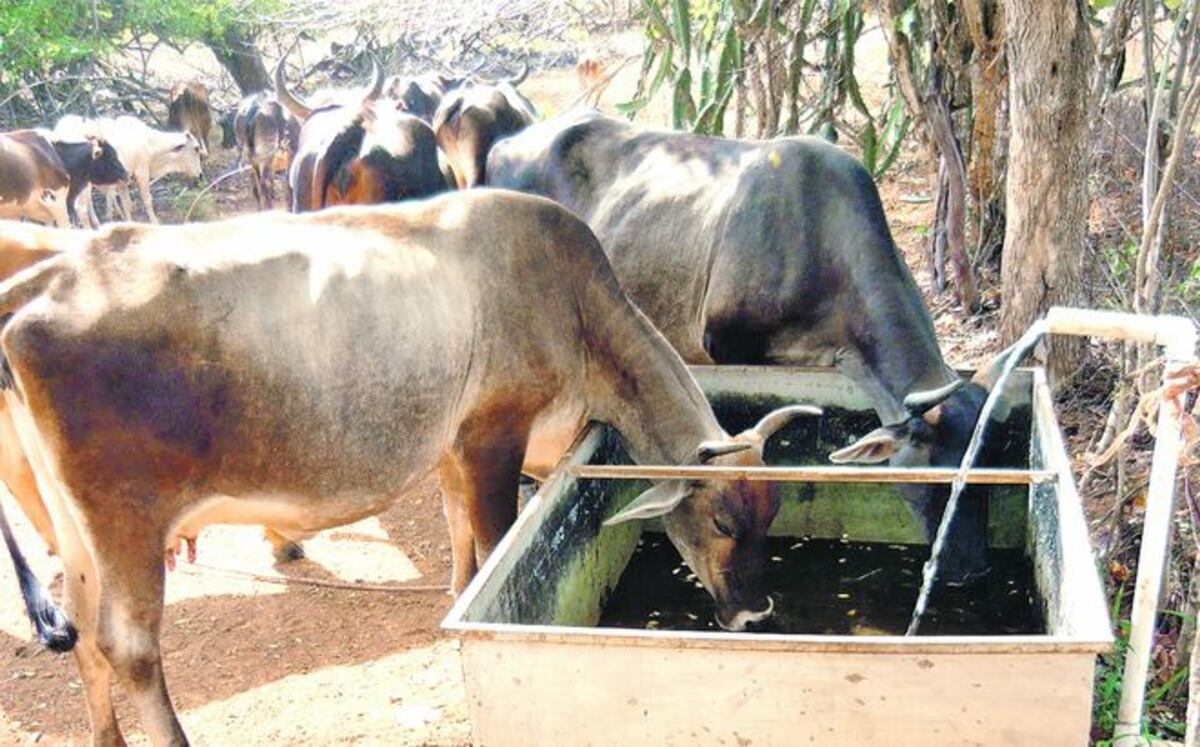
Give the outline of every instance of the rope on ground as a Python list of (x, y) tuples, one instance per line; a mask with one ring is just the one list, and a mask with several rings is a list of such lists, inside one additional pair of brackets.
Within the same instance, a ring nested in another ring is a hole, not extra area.
[(399, 593), (420, 593), (445, 592), (449, 590), (448, 585), (411, 585), (377, 584), (333, 581), (308, 577), (294, 576), (273, 576), (209, 565), (198, 562), (179, 567), (181, 572), (199, 576), (214, 574), (266, 583), (271, 583), (284, 586), (299, 585), (360, 591)]
[(227, 179), (233, 176), (249, 170), (249, 165), (242, 165), (218, 177), (202, 190), (197, 195), (191, 204), (184, 217), (183, 222), (188, 222), (196, 206), (205, 195), (216, 186)]

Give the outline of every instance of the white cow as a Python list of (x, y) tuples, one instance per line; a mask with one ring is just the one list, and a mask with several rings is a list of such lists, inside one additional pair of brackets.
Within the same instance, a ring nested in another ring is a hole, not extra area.
[[(87, 120), (74, 114), (59, 120), (54, 132), (62, 137), (77, 139), (91, 135), (106, 140), (114, 147), (121, 162), (132, 179), (136, 181), (149, 221), (158, 224), (150, 191), (150, 183), (168, 174), (181, 173), (194, 177), (201, 176), (201, 144), (189, 133), (156, 130), (131, 116)], [(114, 203), (119, 194), (122, 213), (126, 221), (132, 219), (132, 205), (127, 182), (98, 188), (105, 193), (109, 219), (114, 215)], [(95, 228), (98, 224), (91, 203), (90, 189), (78, 198), (87, 212), (89, 223)]]

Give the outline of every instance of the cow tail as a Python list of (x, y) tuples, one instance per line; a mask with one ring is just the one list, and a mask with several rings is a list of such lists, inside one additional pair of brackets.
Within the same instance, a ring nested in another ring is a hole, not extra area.
[(72, 650), (78, 638), (77, 630), (65, 613), (54, 602), (46, 589), (33, 573), (18, 545), (4, 511), (0, 504), (0, 528), (15, 569), (28, 616), (33, 624), (40, 644), (53, 651), (62, 653)]
[[(17, 576), (28, 615), (35, 628), (39, 643), (54, 652), (68, 652), (74, 647), (78, 636), (76, 629), (67, 616), (53, 601), (46, 589), (33, 573), (18, 545), (2, 506), (0, 504), (0, 528)], [(60, 270), (64, 255), (58, 255), (27, 268), (0, 284), (0, 330), (7, 324), (15, 310), (43, 291)], [(0, 355), (0, 388), (12, 388), (13, 382), (7, 358)]]

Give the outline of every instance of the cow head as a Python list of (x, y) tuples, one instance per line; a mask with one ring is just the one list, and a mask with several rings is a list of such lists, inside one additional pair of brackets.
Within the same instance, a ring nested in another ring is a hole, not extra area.
[[(938, 389), (909, 394), (903, 402), (910, 415), (906, 420), (877, 428), (854, 443), (830, 455), (830, 461), (837, 463), (878, 463), (889, 461), (894, 466), (959, 466), (985, 401), (1010, 351), (1003, 351), (969, 381), (958, 380)], [(968, 485), (959, 503), (953, 531), (948, 538), (940, 566), (940, 577), (950, 584), (967, 584), (987, 573), (987, 517), (986, 496), (978, 494), (979, 488)], [(932, 541), (939, 526), (949, 493), (949, 485), (905, 485), (898, 488), (921, 525), (927, 540)], [(1008, 411), (1002, 405), (993, 411), (993, 416), (1005, 418)]]
[[(605, 522), (607, 526), (631, 520), (662, 516), (669, 539), (716, 602), (716, 622), (726, 630), (736, 631), (772, 615), (773, 602), (763, 589), (766, 533), (778, 510), (780, 501), (773, 484), (762, 481), (711, 481), (669, 480), (660, 482), (633, 500), (628, 506)], [(763, 448), (768, 438), (797, 415), (821, 415), (821, 409), (798, 404), (769, 413), (753, 428), (725, 440), (703, 442), (697, 446), (694, 463), (738, 467), (763, 465)]]
[(100, 138), (92, 137), (87, 140), (91, 146), (91, 159), (88, 170), (89, 181), (98, 185), (106, 185), (122, 183), (128, 179), (128, 173), (119, 159), (115, 150), (110, 143)]
[(168, 143), (166, 150), (157, 153), (154, 159), (155, 165), (154, 171), (161, 174), (170, 173), (180, 173), (198, 180), (202, 175), (201, 146), (198, 140), (189, 132), (174, 132), (169, 134), (172, 138)]

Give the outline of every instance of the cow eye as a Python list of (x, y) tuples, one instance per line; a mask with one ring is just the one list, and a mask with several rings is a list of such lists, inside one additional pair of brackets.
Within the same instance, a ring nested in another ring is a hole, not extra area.
[(182, 143), (177, 145), (172, 149), (174, 152), (178, 152), (182, 151), (185, 147), (187, 143)]
[(727, 537), (734, 538), (735, 536), (734, 531), (720, 520), (718, 517), (714, 517), (713, 521), (714, 525), (718, 532)]

